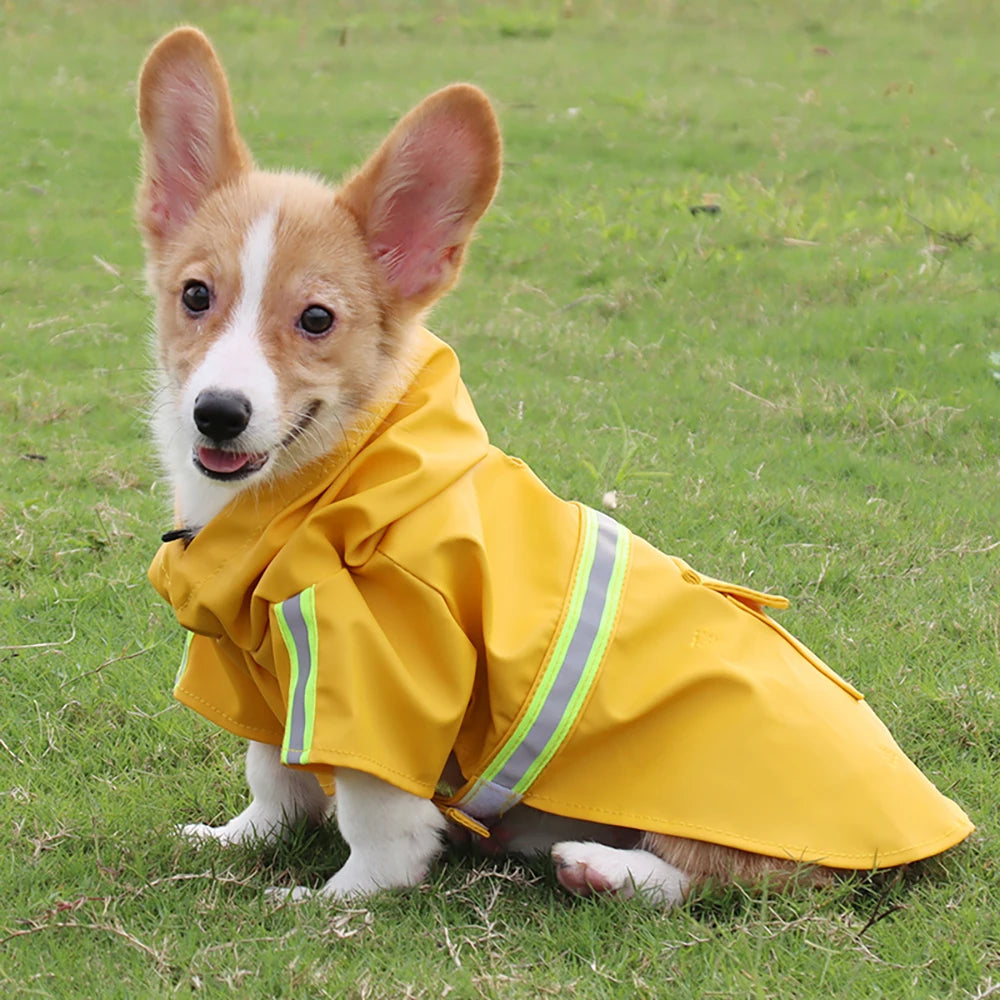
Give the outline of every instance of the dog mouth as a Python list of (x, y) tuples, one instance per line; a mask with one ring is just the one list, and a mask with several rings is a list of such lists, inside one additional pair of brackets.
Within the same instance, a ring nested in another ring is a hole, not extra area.
[(261, 471), (269, 462), (272, 452), (285, 449), (301, 435), (315, 417), (321, 405), (321, 401), (315, 400), (299, 416), (296, 422), (277, 448), (266, 452), (248, 452), (231, 449), (200, 445), (195, 447), (193, 455), (194, 464), (201, 473), (214, 480), (230, 482), (245, 479)]
[(267, 463), (270, 457), (268, 453), (254, 454), (207, 447), (196, 447), (194, 455), (194, 462), (199, 471), (209, 477), (217, 480), (230, 481), (242, 479), (259, 472)]

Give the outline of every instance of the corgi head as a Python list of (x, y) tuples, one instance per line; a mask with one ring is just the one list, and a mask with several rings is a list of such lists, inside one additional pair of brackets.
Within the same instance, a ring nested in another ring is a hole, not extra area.
[(300, 174), (257, 171), (238, 131), (225, 74), (206, 36), (189, 27), (167, 34), (151, 51), (140, 74), (138, 112), (144, 139), (142, 175), (136, 209), (147, 252), (147, 280), (156, 302), (156, 346), (159, 376), (154, 424), (158, 445), (176, 490), (179, 513), (186, 526), (202, 526), (240, 489), (298, 468), (328, 452), (405, 367), (407, 336), (422, 315), (457, 279), (473, 228), (493, 197), (500, 175), (500, 137), (487, 97), (470, 85), (454, 85), (432, 94), (400, 121), (369, 161), (338, 190)]

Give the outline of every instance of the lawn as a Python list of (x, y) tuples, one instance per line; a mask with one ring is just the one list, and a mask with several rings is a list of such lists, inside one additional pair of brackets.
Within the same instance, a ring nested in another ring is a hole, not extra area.
[[(1000, 409), (1000, 7), (984, 0), (564, 2), (485, 4), (271, 0), (256, 4), (13, 1), (0, 8), (0, 839), (0, 989), (6, 997), (667, 998), (1000, 998)], [(903, 872), (790, 895), (703, 893), (671, 913), (628, 902), (567, 899), (544, 860), (500, 864), (452, 855), (419, 890), (348, 904), (274, 906), (264, 887), (327, 878), (345, 856), (335, 831), (301, 831), (280, 849), (198, 851), (174, 838), (175, 822), (223, 820), (244, 802), (241, 744), (173, 702), (169, 693), (183, 637), (145, 580), (145, 569), (171, 519), (169, 494), (146, 442), (149, 306), (130, 208), (138, 161), (134, 79), (145, 51), (164, 30), (187, 21), (209, 31), (229, 71), (242, 127), (260, 163), (341, 176), (424, 94), (456, 78), (476, 81), (492, 95), (506, 138), (501, 194), (481, 227), (462, 281), (428, 324), (458, 349), (475, 402), (496, 444), (528, 461), (557, 493), (608, 507), (628, 526), (706, 573), (787, 594), (793, 605), (779, 619), (864, 692), (909, 755), (974, 818), (979, 830), (951, 854)]]

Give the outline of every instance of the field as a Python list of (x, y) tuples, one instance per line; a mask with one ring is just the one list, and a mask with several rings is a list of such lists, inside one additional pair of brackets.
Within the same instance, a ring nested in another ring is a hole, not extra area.
[[(7, 997), (657, 998), (1000, 998), (1000, 232), (1000, 6), (981, 0), (600, 2), (478, 4), (272, 0), (255, 4), (12, 0), (0, 9), (0, 677), (0, 990)], [(130, 205), (138, 166), (134, 79), (146, 49), (166, 28), (194, 21), (210, 32), (229, 71), (242, 127), (260, 163), (341, 176), (424, 94), (456, 78), (476, 81), (492, 95), (506, 136), (504, 185), (471, 251), (463, 280), (428, 323), (459, 350), (468, 384), (495, 443), (528, 461), (558, 494), (609, 506), (627, 526), (709, 574), (785, 593), (793, 604), (779, 619), (864, 692), (906, 751), (977, 822), (977, 833), (943, 859), (818, 891), (703, 894), (667, 913), (633, 902), (567, 899), (544, 860), (498, 864), (452, 854), (421, 889), (347, 905), (274, 906), (264, 887), (327, 878), (345, 857), (335, 831), (301, 832), (277, 850), (195, 850), (172, 835), (177, 821), (221, 821), (244, 801), (241, 744), (173, 702), (169, 692), (183, 637), (144, 572), (171, 517), (169, 493), (146, 443), (149, 308)]]

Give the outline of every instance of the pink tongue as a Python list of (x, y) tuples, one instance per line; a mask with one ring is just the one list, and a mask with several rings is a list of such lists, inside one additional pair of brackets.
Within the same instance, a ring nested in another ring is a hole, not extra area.
[(255, 460), (257, 456), (247, 454), (207, 448), (198, 448), (198, 461), (210, 471), (222, 474), (229, 474), (240, 470)]

